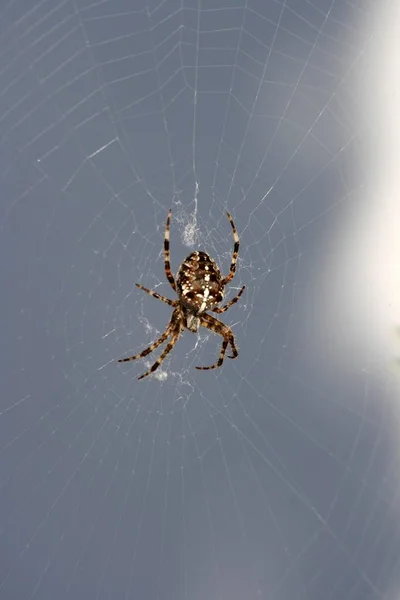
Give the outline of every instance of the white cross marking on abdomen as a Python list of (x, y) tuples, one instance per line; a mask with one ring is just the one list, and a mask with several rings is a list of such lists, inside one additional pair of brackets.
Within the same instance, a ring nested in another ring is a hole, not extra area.
[(209, 295), (210, 292), (208, 288), (205, 288), (204, 290), (203, 297), (204, 299), (201, 305), (199, 312), (203, 312), (205, 310), (207, 303), (207, 299)]

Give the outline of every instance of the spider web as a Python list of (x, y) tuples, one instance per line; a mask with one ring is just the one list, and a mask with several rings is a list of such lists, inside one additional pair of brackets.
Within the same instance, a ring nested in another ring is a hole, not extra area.
[[(399, 598), (400, 572), (397, 351), (398, 277), (392, 258), (398, 256), (396, 198), (398, 188), (398, 65), (399, 10), (395, 2), (377, 3), (366, 0), (108, 0), (12, 1), (0, 8), (1, 253), (3, 301), (0, 422), (1, 598), (185, 599), (362, 600)], [(241, 355), (214, 372), (200, 373), (193, 367), (214, 362), (222, 340), (205, 329), (193, 336), (187, 331), (153, 377), (136, 381), (160, 353), (120, 366), (114, 362), (147, 346), (166, 328), (172, 309), (135, 288), (135, 281), (174, 299), (164, 274), (162, 246), (166, 214), (172, 206), (171, 253), (173, 271), (191, 250), (203, 247), (227, 273), (234, 244), (225, 211), (232, 212), (241, 240), (237, 274), (229, 288), (228, 300), (245, 284), (247, 292), (221, 319), (233, 328)]]

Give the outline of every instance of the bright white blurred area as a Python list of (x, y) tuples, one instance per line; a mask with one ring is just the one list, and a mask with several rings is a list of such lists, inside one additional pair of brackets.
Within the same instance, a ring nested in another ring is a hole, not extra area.
[[(362, 108), (357, 126), (361, 147), (362, 164), (355, 166), (359, 170), (356, 176), (360, 182), (356, 196), (343, 203), (343, 210), (336, 225), (331, 242), (334, 249), (328, 262), (324, 263), (318, 276), (320, 288), (324, 290), (320, 313), (317, 317), (320, 343), (324, 345), (324, 355), (330, 361), (337, 361), (343, 368), (350, 363), (384, 376), (386, 383), (394, 381), (400, 383), (400, 338), (399, 334), (400, 318), (400, 2), (378, 2), (375, 13), (365, 25), (369, 30), (369, 44), (357, 62), (354, 93), (359, 99)], [(399, 387), (396, 382), (393, 388), (397, 397)]]

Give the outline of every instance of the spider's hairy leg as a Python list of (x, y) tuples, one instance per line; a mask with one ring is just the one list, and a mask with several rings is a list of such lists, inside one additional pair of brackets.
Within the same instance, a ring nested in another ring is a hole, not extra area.
[(170, 224), (172, 211), (170, 208), (168, 215), (165, 229), (164, 240), (164, 259), (165, 273), (168, 280), (175, 292), (176, 290), (176, 286), (174, 276), (171, 270), (170, 261)]
[(176, 306), (178, 302), (179, 301), (174, 301), (167, 298), (145, 287), (138, 283), (134, 284), (140, 289), (142, 290), (153, 297), (162, 301), (171, 306)]
[(233, 353), (228, 358), (237, 358), (238, 352), (235, 342), (235, 339), (232, 330), (222, 322), (208, 314), (205, 314), (201, 316), (200, 324), (220, 335), (224, 338), (221, 348), (219, 357), (216, 363), (212, 365), (204, 367), (194, 367), (199, 370), (205, 370), (214, 369), (220, 367), (223, 363), (228, 344), (230, 344)]
[(231, 225), (233, 234), (234, 242), (234, 247), (229, 274), (223, 279), (222, 283), (225, 285), (234, 277), (236, 270), (236, 264), (238, 256), (239, 250), (239, 236), (232, 217), (228, 211), (227, 215)]
[(171, 340), (170, 340), (158, 359), (156, 361), (146, 372), (138, 377), (139, 380), (144, 378), (154, 372), (161, 364), (173, 348), (177, 342), (180, 336), (182, 329), (180, 322), (177, 322), (171, 334)]
[(237, 295), (232, 299), (225, 305), (221, 307), (216, 307), (212, 309), (212, 311), (218, 314), (224, 313), (226, 311), (234, 304), (237, 302), (245, 289), (245, 286), (243, 286)]
[(161, 336), (154, 342), (148, 347), (139, 353), (135, 355), (126, 358), (118, 359), (119, 363), (125, 362), (129, 362), (146, 356), (152, 352), (160, 345), (170, 336), (173, 329), (177, 320), (179, 314), (179, 310), (175, 309), (172, 314), (170, 321), (167, 327)]

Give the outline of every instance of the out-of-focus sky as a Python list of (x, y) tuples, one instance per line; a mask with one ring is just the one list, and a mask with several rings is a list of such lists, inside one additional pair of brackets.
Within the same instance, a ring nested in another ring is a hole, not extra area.
[[(396, 600), (400, 595), (399, 356), (399, 149), (400, 9), (395, 2), (220, 0), (12, 0), (0, 8), (0, 260), (2, 276), (0, 398), (0, 599), (247, 600)], [(160, 349), (140, 361), (119, 365), (115, 359), (135, 354), (159, 337), (170, 320), (171, 308), (137, 289), (135, 281), (171, 298), (176, 297), (164, 274), (163, 239), (167, 211), (172, 207), (171, 258), (174, 274), (188, 253), (203, 248), (227, 274), (234, 244), (226, 210), (232, 214), (241, 239), (237, 273), (227, 290), (227, 300), (246, 286), (241, 300), (219, 318), (234, 331), (240, 355), (213, 372), (194, 369), (216, 361), (222, 339), (204, 328), (196, 335), (186, 331), (153, 377), (137, 379), (159, 357)]]

